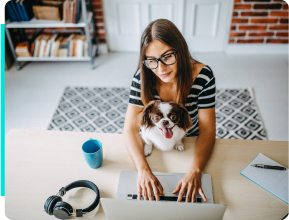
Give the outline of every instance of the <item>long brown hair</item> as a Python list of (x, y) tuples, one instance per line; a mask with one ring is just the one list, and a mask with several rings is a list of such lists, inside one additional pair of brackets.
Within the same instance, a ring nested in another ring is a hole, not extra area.
[(186, 41), (176, 26), (170, 21), (166, 19), (159, 19), (150, 23), (146, 28), (143, 33), (141, 38), (139, 63), (138, 67), (141, 71), (141, 99), (145, 107), (150, 101), (154, 100), (154, 92), (156, 88), (157, 78), (154, 73), (143, 65), (142, 61), (146, 59), (145, 52), (148, 44), (154, 40), (158, 40), (167, 45), (177, 52), (177, 87), (176, 102), (179, 103), (185, 104), (188, 95), (193, 82), (192, 75), (192, 68), (191, 63), (200, 63), (191, 57)]

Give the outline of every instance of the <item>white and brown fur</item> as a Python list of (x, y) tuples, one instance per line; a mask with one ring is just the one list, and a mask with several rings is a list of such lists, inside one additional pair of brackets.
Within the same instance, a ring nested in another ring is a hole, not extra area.
[[(185, 135), (187, 131), (192, 125), (191, 119), (187, 110), (183, 105), (171, 102), (163, 102), (156, 100), (158, 101), (152, 101), (147, 105), (143, 111), (140, 126), (141, 124), (141, 136), (144, 141), (144, 153), (146, 157), (151, 154), (153, 145), (159, 149), (163, 151), (169, 151), (174, 148), (180, 151), (184, 151), (184, 146), (182, 142), (182, 139)], [(166, 138), (161, 129), (166, 127), (171, 128), (173, 134), (171, 138)]]

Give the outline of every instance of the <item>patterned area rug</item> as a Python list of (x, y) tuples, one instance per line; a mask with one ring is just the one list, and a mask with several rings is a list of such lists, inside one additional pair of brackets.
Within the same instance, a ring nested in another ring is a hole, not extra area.
[[(74, 131), (113, 133), (122, 133), (124, 124), (126, 110), (128, 103), (130, 88), (110, 88), (88, 87), (66, 87), (64, 93), (54, 114), (50, 124), (47, 130)], [(216, 97), (216, 138), (238, 139), (267, 140), (267, 136), (264, 127), (263, 123), (254, 99), (253, 90), (250, 88), (246, 89), (231, 89), (217, 90)]]

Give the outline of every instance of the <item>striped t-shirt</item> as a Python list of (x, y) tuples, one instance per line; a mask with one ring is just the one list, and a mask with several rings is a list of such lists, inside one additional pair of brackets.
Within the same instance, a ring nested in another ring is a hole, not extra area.
[[(206, 65), (202, 69), (198, 75), (195, 79), (189, 93), (185, 106), (189, 113), (192, 120), (193, 125), (188, 131), (186, 136), (191, 137), (195, 137), (199, 135), (198, 118), (198, 109), (203, 109), (215, 107), (215, 97), (216, 91), (215, 82), (215, 78), (212, 71), (210, 67)], [(132, 81), (130, 93), (129, 104), (135, 105), (140, 107), (144, 107), (144, 106), (141, 100), (141, 90), (140, 69), (134, 75)], [(157, 90), (155, 90), (154, 100), (160, 100), (162, 101), (157, 92)]]

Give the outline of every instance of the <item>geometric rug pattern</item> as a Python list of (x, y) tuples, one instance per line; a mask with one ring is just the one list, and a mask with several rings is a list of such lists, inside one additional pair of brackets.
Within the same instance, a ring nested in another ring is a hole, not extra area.
[(216, 138), (238, 139), (261, 140), (267, 140), (267, 135), (264, 126), (263, 121), (259, 112), (254, 98), (254, 94), (252, 88), (246, 89), (225, 89), (217, 90), (216, 95)]
[[(122, 133), (124, 124), (125, 116), (129, 100), (130, 88), (105, 87), (66, 87), (57, 108), (49, 125), (48, 130), (88, 132), (109, 133)], [(264, 127), (263, 123), (254, 100), (252, 89), (227, 89), (223, 90), (217, 90), (216, 95), (216, 138), (239, 139), (248, 139), (267, 140), (267, 136)]]

